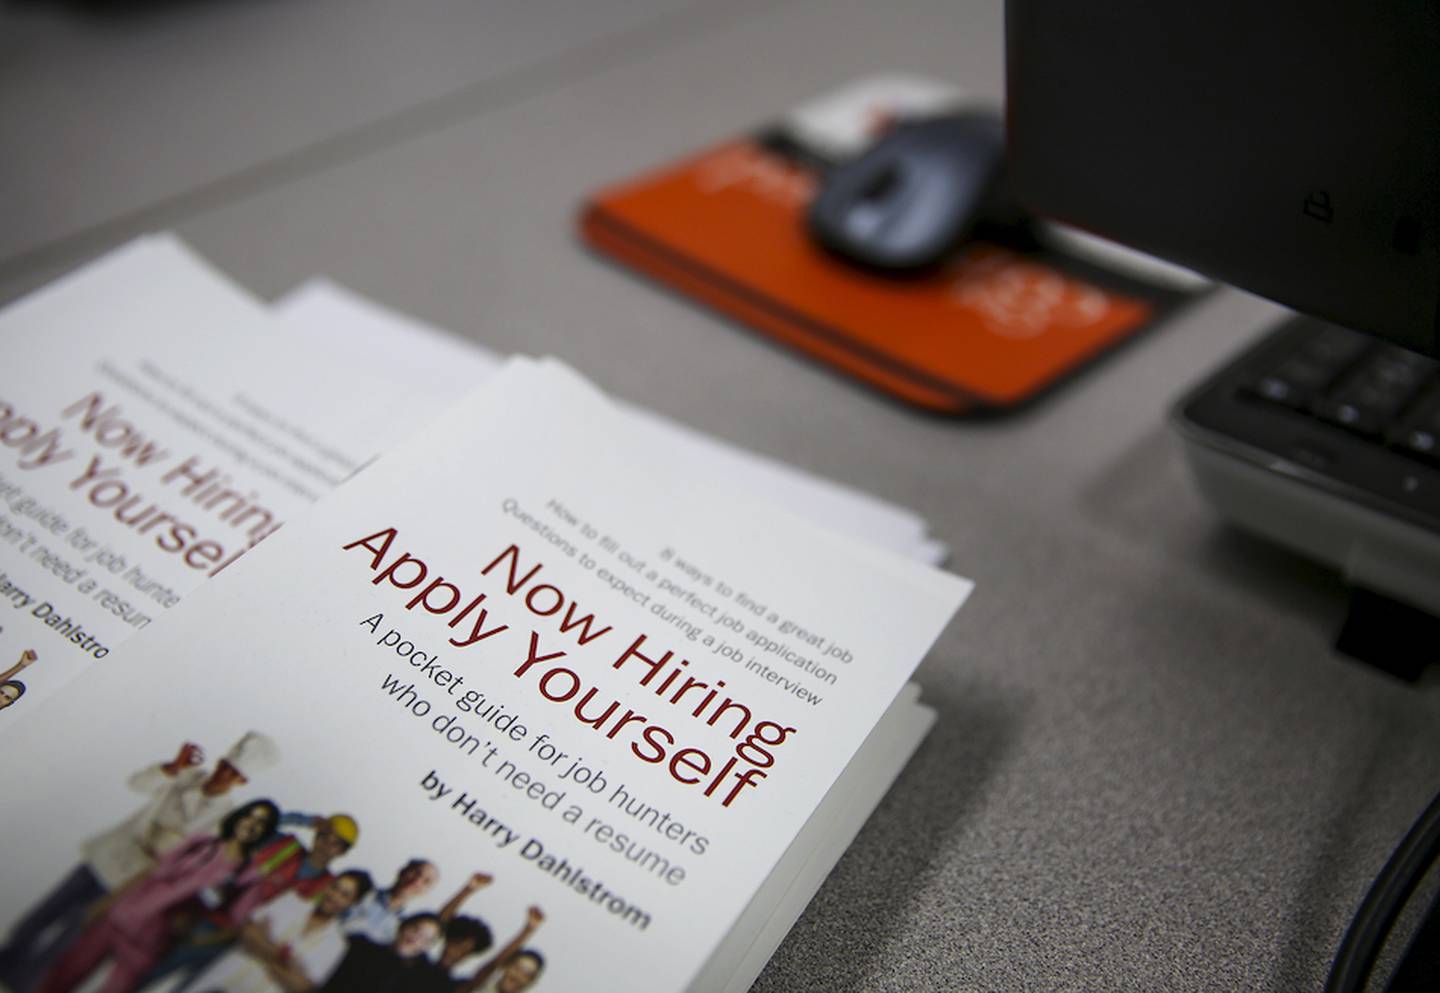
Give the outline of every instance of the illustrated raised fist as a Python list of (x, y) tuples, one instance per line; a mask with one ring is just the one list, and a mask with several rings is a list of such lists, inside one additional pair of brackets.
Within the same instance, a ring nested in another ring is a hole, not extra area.
[(205, 754), (201, 746), (192, 742), (186, 742), (181, 747), (173, 760), (167, 764), (167, 769), (173, 773), (185, 768), (197, 766), (204, 762)]

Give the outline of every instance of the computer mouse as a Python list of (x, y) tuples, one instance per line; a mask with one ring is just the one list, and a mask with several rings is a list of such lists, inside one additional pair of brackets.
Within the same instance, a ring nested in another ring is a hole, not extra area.
[(832, 169), (811, 204), (807, 217), (810, 234), (829, 251), (863, 266), (894, 273), (922, 270), (937, 264), (979, 224), (991, 220), (1011, 226), (1023, 216), (1006, 191), (1004, 122), (996, 115), (968, 113), (902, 123), (855, 160)]

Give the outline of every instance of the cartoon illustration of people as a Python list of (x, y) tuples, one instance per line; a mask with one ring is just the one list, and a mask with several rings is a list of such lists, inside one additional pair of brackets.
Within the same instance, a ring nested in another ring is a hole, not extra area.
[(249, 731), (208, 772), (204, 768), (204, 751), (196, 744), (186, 742), (172, 760), (143, 769), (128, 780), (130, 789), (149, 796), (149, 801), (124, 821), (82, 845), (82, 862), (15, 924), (4, 946), (0, 946), (0, 980), (19, 992), (29, 990), (60, 954), (80, 933), (94, 904), (154, 866), (155, 862), (189, 837), (211, 828), (234, 807), (228, 793), (277, 761), (279, 751), (267, 736)]
[(345, 917), (342, 927), (349, 935), (364, 935), (381, 946), (393, 941), (408, 904), (426, 894), (440, 878), (438, 868), (426, 859), (415, 858), (404, 864), (398, 871), (390, 888), (374, 891), (366, 898), (355, 905)]
[(232, 948), (242, 926), (258, 910), (293, 888), (302, 897), (314, 897), (331, 882), (330, 863), (349, 851), (360, 835), (357, 822), (346, 813), (323, 817), (305, 814), (286, 814), (280, 820), (281, 826), (302, 826), (313, 831), (314, 839), (308, 850), (293, 833), (279, 834), (256, 851), (218, 907), (208, 908), (145, 979), (147, 985), (179, 972), (183, 978), (169, 993), (181, 993), (202, 970)]
[(98, 914), (56, 961), (37, 987), (38, 993), (71, 993), (108, 961), (112, 965), (100, 989), (101, 993), (131, 993), (175, 941), (169, 915), (206, 889), (224, 886), (244, 867), (252, 853), (275, 832), (280, 810), (270, 800), (254, 800), (225, 815), (216, 834), (196, 834), (158, 857), (154, 864), (102, 901)]
[(473, 872), (437, 912), (424, 899), (441, 879), (438, 865), (416, 857), (401, 865), (388, 889), (379, 889), (365, 869), (335, 866), (359, 844), (360, 824), (348, 814), (287, 813), (269, 799), (244, 800), (234, 792), (279, 760), (279, 749), (270, 738), (252, 730), (210, 766), (200, 745), (188, 741), (168, 760), (138, 771), (126, 783), (148, 799), (127, 818), (81, 844), (82, 861), (16, 923), (0, 949), (0, 985), (19, 993), (240, 993), (525, 993), (539, 980), (546, 960), (531, 942), (546, 916), (534, 905), (506, 945), (480, 964), (496, 940), (486, 920), (461, 913), (469, 899), (493, 883), (490, 874)]
[(442, 948), (438, 959), (430, 960), (409, 980), (408, 993), (451, 993), (457, 988), (453, 977), (456, 969), (467, 959), (488, 950), (494, 941), (489, 926), (477, 918), (461, 915), (451, 919), (444, 927)]
[(199, 993), (306, 993), (331, 974), (348, 948), (339, 924), (341, 916), (374, 889), (370, 875), (362, 870), (348, 870), (334, 877), (313, 897), (304, 897), (297, 887), (263, 907), (240, 931), (238, 941), (190, 984)]
[(248, 917), (251, 909), (265, 904), (292, 888), (304, 896), (314, 896), (328, 884), (332, 877), (330, 865), (354, 846), (359, 837), (359, 825), (351, 815), (340, 813), (324, 817), (306, 814), (289, 813), (281, 817), (281, 828), (304, 828), (313, 832), (311, 846), (307, 849), (293, 833), (281, 834), (257, 852), (252, 862), (256, 870), (257, 880), (236, 903), (237, 916)]
[(0, 710), (4, 710), (12, 705), (22, 697), (26, 691), (26, 686), (22, 681), (13, 678), (38, 660), (38, 656), (33, 650), (27, 649), (21, 653), (18, 661), (4, 672), (0, 672)]
[(448, 985), (430, 987), (438, 993), (490, 993), (504, 988), (505, 993), (518, 993), (534, 983), (543, 969), (544, 961), (539, 953), (524, 947), (545, 919), (540, 907), (532, 906), (527, 911), (523, 926), (506, 946), (472, 976), (462, 978), (456, 975), (453, 968), (448, 972)]
[(393, 941), (381, 944), (362, 932), (349, 935), (347, 952), (321, 989), (322, 993), (405, 993), (412, 988), (412, 979), (424, 974), (431, 964), (426, 954), (440, 937), (443, 925), (438, 914), (426, 912), (408, 915), (398, 923)]
[(540, 952), (530, 948), (521, 948), (509, 957), (497, 963), (497, 973), (482, 979), (477, 976), (478, 985), (469, 988), (466, 993), (521, 993), (533, 986), (543, 972), (545, 961)]
[(5, 671), (0, 673), (0, 682), (7, 681), (39, 660), (37, 653), (30, 649), (25, 649), (21, 654), (18, 661)]
[(22, 681), (12, 679), (0, 682), (0, 710), (4, 710), (14, 704), (26, 691), (26, 686)]
[[(344, 928), (350, 935), (363, 935), (380, 945), (389, 944), (393, 939), (408, 906), (431, 889), (439, 879), (439, 869), (428, 859), (415, 858), (406, 863), (397, 873), (394, 883), (388, 890), (377, 890), (355, 907), (346, 917)], [(442, 926), (457, 914), (460, 908), (469, 897), (492, 881), (489, 875), (475, 872), (437, 914)]]

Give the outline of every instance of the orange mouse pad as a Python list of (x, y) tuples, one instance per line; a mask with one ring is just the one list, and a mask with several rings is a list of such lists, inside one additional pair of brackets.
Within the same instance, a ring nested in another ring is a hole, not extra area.
[[(811, 127), (799, 111), (757, 136), (734, 139), (595, 194), (582, 209), (581, 234), (597, 250), (884, 392), (935, 412), (961, 413), (1012, 408), (1151, 323), (1181, 300), (1183, 295), (1109, 272), (1049, 249), (970, 241), (932, 273), (898, 278), (866, 271), (831, 256), (811, 241), (804, 224), (805, 211), (827, 164), (855, 152), (864, 140)], [(819, 125), (833, 124), (837, 102), (849, 114), (851, 131), (869, 93), (868, 121), (882, 120), (888, 107), (875, 108), (877, 85), (871, 80), (827, 102), (831, 119), (812, 114)]]

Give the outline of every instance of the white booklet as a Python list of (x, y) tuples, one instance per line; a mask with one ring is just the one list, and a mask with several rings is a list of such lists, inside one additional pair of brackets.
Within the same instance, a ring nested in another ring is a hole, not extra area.
[[(705, 969), (704, 989), (747, 990), (917, 748), (935, 720), (934, 711), (919, 702), (920, 688), (912, 683), (905, 688), (725, 938)], [(840, 532), (924, 562), (939, 564), (947, 549), (930, 535), (924, 520), (912, 511), (722, 442), (641, 408), (624, 407), (644, 442), (658, 454), (693, 467), (694, 471), (723, 475), (731, 487), (791, 509)], [(485, 381), (503, 361), (497, 354), (389, 309), (329, 280), (313, 279), (282, 297), (273, 308), (283, 333), (385, 371), (388, 376), (432, 389), (459, 389)]]
[[(1, 737), (46, 696), (102, 660), (124, 639), (154, 622), (200, 582), (220, 571), (392, 443), (420, 426), (490, 374), (500, 361), (467, 342), (448, 339), (328, 286), (309, 286), (274, 317), (168, 236), (141, 240), (33, 294), (0, 313), (6, 360), (0, 367), (0, 683)], [(858, 492), (770, 463), (638, 410), (629, 412), (667, 453), (861, 537), (934, 561), (941, 553), (916, 515)]]
[(9, 306), (0, 317), (6, 360), (0, 371), (0, 709), (0, 735), (73, 677), (106, 662), (120, 642), (152, 624), (196, 585), (219, 573), (355, 471), (385, 445), (411, 431), (440, 408), (407, 406), (413, 388), (387, 389), (386, 381), (316, 348), (276, 334), (267, 311), (247, 298), (170, 238), (149, 238), (135, 243)]
[[(48, 703), (6, 741), (12, 755), (46, 757), (0, 766), (9, 831), (28, 840), (27, 858), (0, 863), (0, 975), (49, 941), (41, 989), (75, 989), (107, 969), (110, 993), (139, 989), (161, 976), (238, 990), (242, 974), (265, 988), (432, 989), (720, 989), (751, 965), (762, 931), (825, 855), (800, 846), (844, 844), (854, 820), (828, 836), (817, 815), (855, 807), (847, 792), (871, 793), (876, 777), (851, 763), (969, 588), (968, 582), (823, 530), (660, 461), (610, 403), (564, 367), (515, 360), (456, 408), (320, 501), (300, 526), (286, 528), (113, 653), (111, 661)], [(897, 762), (868, 747), (861, 756), (887, 776)], [(909, 754), (904, 735), (880, 733), (895, 751)], [(480, 916), (494, 933), (458, 925)], [(134, 788), (155, 791), (140, 811)], [(315, 950), (293, 953), (301, 935)]]

